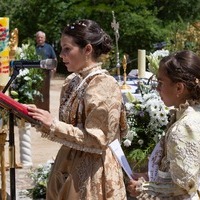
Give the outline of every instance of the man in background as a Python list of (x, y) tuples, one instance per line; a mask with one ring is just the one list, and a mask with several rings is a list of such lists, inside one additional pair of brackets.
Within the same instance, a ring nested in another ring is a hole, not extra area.
[(46, 34), (44, 32), (40, 31), (39, 30), (36, 34), (36, 50), (37, 54), (42, 56), (42, 59), (57, 59), (56, 56), (55, 52), (53, 48), (50, 44), (46, 43)]
[[(46, 35), (44, 32), (40, 31), (39, 30), (36, 34), (36, 53), (41, 56), (41, 59), (55, 59), (57, 62), (57, 59), (56, 54), (52, 46), (46, 42)], [(54, 75), (55, 71), (56, 73), (56, 68), (53, 70), (44, 70), (44, 75), (45, 73), (43, 85), (41, 89), (41, 93), (43, 94), (43, 102), (38, 102), (39, 104), (37, 105), (41, 108), (49, 111), (50, 91), (50, 80)]]

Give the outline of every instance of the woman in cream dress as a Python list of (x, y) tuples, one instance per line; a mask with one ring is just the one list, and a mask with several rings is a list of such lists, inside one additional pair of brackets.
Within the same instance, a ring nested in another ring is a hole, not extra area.
[(66, 26), (62, 33), (61, 40), (61, 45), (62, 49), (60, 55), (68, 71), (73, 73), (68, 76), (65, 81), (62, 88), (60, 100), (59, 119), (53, 119), (50, 113), (39, 108), (29, 107), (29, 114), (34, 118), (42, 122), (42, 126), (38, 128), (42, 133), (42, 136), (59, 143), (63, 144), (59, 151), (51, 172), (49, 179), (47, 191), (47, 200), (126, 200), (126, 192), (123, 180), (123, 174), (120, 166), (108, 146), (115, 139), (121, 139), (122, 135), (126, 133), (126, 118), (120, 89), (118, 84), (114, 78), (109, 75), (107, 71), (102, 69), (102, 64), (98, 59), (103, 54), (107, 54), (111, 49), (111, 39), (99, 26), (96, 22), (89, 20), (80, 20)]
[(158, 83), (157, 90), (166, 106), (174, 106), (174, 108), (171, 112), (171, 119), (167, 129), (165, 135), (157, 145), (151, 155), (149, 159), (148, 180), (142, 177), (137, 180), (130, 181), (128, 188), (130, 194), (138, 199), (145, 200), (151, 199), (182, 200), (200, 200), (200, 118), (200, 59), (197, 55), (190, 51), (181, 51), (163, 58), (160, 63), (157, 77), (158, 79)]

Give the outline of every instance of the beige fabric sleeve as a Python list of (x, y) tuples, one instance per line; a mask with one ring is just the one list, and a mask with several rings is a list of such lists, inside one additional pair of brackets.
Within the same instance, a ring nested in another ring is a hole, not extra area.
[(199, 162), (200, 154), (200, 126), (199, 113), (196, 117), (194, 112), (190, 114), (192, 115), (187, 115), (174, 126), (168, 139), (168, 144), (167, 148), (168, 154), (168, 159), (170, 162), (170, 168), (171, 176), (174, 182), (182, 188), (186, 190), (190, 194), (194, 192), (198, 189), (199, 179), (199, 166), (200, 160)]
[(75, 127), (69, 124), (56, 120), (55, 119), (51, 129), (51, 132), (48, 138), (75, 149), (90, 152), (97, 153), (101, 153), (107, 148), (108, 144), (116, 138), (119, 138), (120, 132), (119, 125), (122, 101), (122, 97), (120, 89), (117, 83), (113, 77), (103, 74), (95, 76), (90, 82), (86, 90), (84, 98), (85, 114), (86, 118), (84, 126), (86, 127), (82, 128)]

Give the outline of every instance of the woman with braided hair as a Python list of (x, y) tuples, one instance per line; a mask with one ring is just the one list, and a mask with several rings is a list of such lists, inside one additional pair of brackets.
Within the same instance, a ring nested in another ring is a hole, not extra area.
[(153, 151), (149, 159), (148, 178), (140, 177), (136, 174), (133, 180), (130, 181), (127, 188), (131, 195), (142, 200), (154, 199), (179, 200), (200, 200), (200, 58), (194, 53), (190, 51), (184, 50), (165, 57), (161, 60), (157, 77), (158, 81), (157, 90), (166, 106), (173, 106), (174, 108), (171, 112), (171, 119), (165, 132), (165, 136), (163, 136)]

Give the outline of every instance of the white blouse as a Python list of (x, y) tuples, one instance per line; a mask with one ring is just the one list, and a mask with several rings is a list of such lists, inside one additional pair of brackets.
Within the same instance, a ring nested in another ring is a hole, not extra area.
[(179, 109), (173, 111), (172, 119), (169, 125), (165, 135), (158, 144), (157, 144), (152, 153), (149, 160), (148, 172), (149, 178), (149, 182), (144, 182), (139, 190), (143, 192), (138, 196), (142, 199), (149, 199), (143, 197), (147, 196), (147, 194), (158, 199), (164, 199), (199, 200), (200, 198), (199, 194), (200, 190), (200, 104), (190, 103), (187, 102), (185, 105), (181, 105)]

